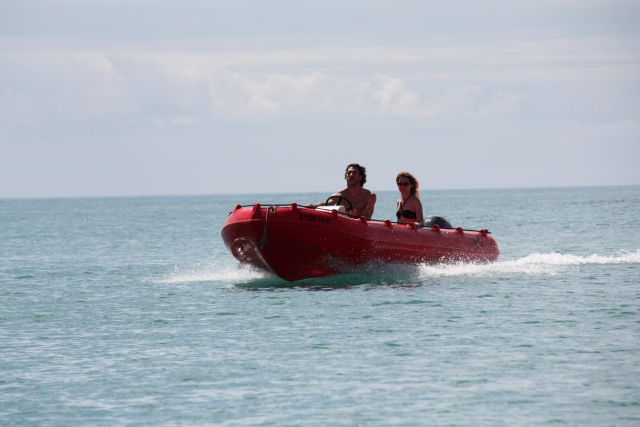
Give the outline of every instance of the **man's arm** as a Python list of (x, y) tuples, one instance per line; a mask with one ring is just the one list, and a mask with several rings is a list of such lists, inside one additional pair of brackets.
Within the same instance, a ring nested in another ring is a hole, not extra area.
[[(306, 205), (307, 208), (311, 208), (314, 209), (320, 206), (331, 206), (336, 204), (336, 200), (335, 199), (331, 199), (327, 202), (320, 202), (313, 204), (314, 203)], [(335, 193), (331, 196), (338, 196), (341, 194), (339, 193)]]
[(374, 211), (375, 204), (377, 200), (376, 194), (372, 193), (371, 193), (369, 197), (367, 199), (367, 203), (362, 213), (362, 214), (368, 221), (372, 218)]

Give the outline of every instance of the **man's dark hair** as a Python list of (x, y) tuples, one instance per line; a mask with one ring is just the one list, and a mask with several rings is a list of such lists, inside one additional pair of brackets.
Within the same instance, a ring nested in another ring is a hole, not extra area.
[(360, 179), (359, 183), (360, 187), (363, 187), (366, 182), (366, 168), (356, 163), (352, 163), (347, 166), (345, 170), (345, 179), (346, 177), (346, 172), (347, 172), (349, 168), (355, 168), (359, 171)]

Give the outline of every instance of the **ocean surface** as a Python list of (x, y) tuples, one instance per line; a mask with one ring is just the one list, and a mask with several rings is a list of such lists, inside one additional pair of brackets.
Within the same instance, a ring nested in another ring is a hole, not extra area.
[[(368, 426), (402, 425), (431, 426), (640, 426), (640, 186), (612, 187), (444, 191), (423, 191), (425, 213), (446, 216), (454, 225), (472, 229), (488, 228), (501, 248), (498, 263), (372, 267), (347, 275), (289, 283), (269, 274), (241, 266), (225, 249), (219, 233), (228, 213), (237, 204), (322, 201), (328, 194), (289, 194), (221, 196), (0, 200), (0, 425), (69, 426), (77, 425)], [(394, 218), (396, 192), (381, 192), (373, 218)]]

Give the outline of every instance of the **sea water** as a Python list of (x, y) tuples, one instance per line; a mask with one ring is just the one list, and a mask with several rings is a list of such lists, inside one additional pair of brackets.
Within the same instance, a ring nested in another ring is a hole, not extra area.
[[(295, 194), (19, 200), (0, 200), (0, 425), (60, 426), (79, 425), (278, 425), (382, 425), (511, 426), (515, 425), (640, 426), (640, 186), (618, 187), (442, 191), (423, 191), (425, 213), (445, 216), (455, 225), (471, 229), (488, 228), (501, 248), (498, 263), (367, 267), (348, 275), (288, 283), (268, 273), (239, 265), (223, 245), (219, 231), (235, 204), (318, 202), (327, 194)], [(394, 218), (396, 193), (380, 192), (374, 218)]]

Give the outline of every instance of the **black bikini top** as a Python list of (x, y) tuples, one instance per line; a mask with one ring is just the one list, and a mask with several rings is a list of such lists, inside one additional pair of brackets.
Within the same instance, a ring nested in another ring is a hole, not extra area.
[[(402, 209), (405, 201), (400, 204), (400, 207), (396, 213), (397, 218), (399, 219), (403, 217), (407, 219), (417, 219), (417, 215), (414, 211), (406, 210)], [(408, 200), (411, 196), (409, 196)]]
[(397, 218), (399, 219), (402, 217), (406, 218), (407, 219), (417, 219), (416, 213), (412, 211), (408, 210), (398, 210), (396, 213)]

